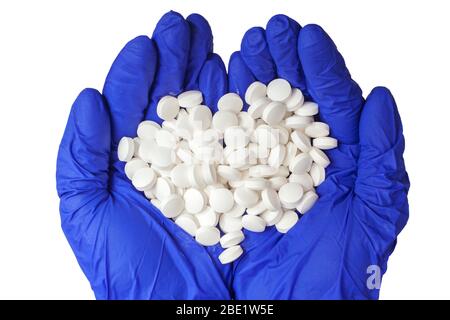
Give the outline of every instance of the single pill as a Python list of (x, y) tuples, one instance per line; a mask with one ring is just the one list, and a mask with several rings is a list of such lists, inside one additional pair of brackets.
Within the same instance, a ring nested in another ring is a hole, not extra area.
[(176, 224), (186, 232), (192, 236), (195, 236), (196, 232), (199, 227), (199, 225), (197, 221), (195, 216), (188, 214), (185, 213), (180, 215), (175, 219), (175, 224)]
[(269, 185), (272, 189), (277, 190), (278, 190), (284, 185), (288, 182), (287, 181), (286, 177), (282, 176), (277, 176), (269, 179)]
[(211, 206), (213, 210), (217, 212), (222, 213), (229, 211), (233, 208), (234, 204), (234, 201), (233, 194), (230, 190), (223, 188), (217, 188), (213, 190), (212, 190), (210, 194), (209, 201)]
[(243, 102), (239, 95), (235, 93), (228, 93), (224, 95), (218, 100), (217, 107), (218, 105), (218, 110), (223, 111), (228, 111), (232, 112), (236, 114), (240, 112), (241, 111), (243, 106)]
[(225, 215), (236, 218), (239, 217), (241, 217), (245, 212), (246, 208), (236, 203), (235, 204), (231, 210), (223, 214), (224, 215)]
[(256, 215), (244, 215), (242, 218), (242, 227), (246, 229), (253, 232), (262, 232), (265, 230), (266, 226), (266, 222), (260, 217)]
[(222, 214), (219, 219), (219, 225), (221, 230), (225, 233), (240, 231), (242, 227), (241, 217), (232, 217), (228, 215), (224, 214)]
[(250, 116), (248, 112), (240, 112), (238, 115), (238, 125), (245, 130), (247, 134), (251, 133), (255, 128), (255, 120)]
[(275, 125), (281, 122), (283, 119), (286, 113), (286, 107), (284, 103), (276, 101), (273, 101), (266, 106), (263, 112), (262, 118), (267, 124), (271, 125)]
[(249, 175), (250, 177), (261, 178), (269, 177), (277, 173), (277, 168), (272, 167), (268, 165), (261, 164), (259, 165), (253, 166), (249, 168)]
[(217, 228), (213, 227), (200, 227), (196, 232), (195, 237), (196, 241), (202, 245), (207, 246), (212, 246), (216, 244), (220, 241), (220, 232)]
[(175, 193), (175, 188), (173, 184), (167, 178), (159, 177), (156, 181), (155, 185), (153, 186), (152, 191), (156, 198), (161, 201), (173, 193)]
[(247, 209), (247, 214), (250, 215), (258, 215), (262, 213), (267, 210), (267, 208), (263, 201), (259, 201), (256, 205), (252, 207)]
[(287, 206), (291, 209), (295, 208), (295, 207), (301, 199), (304, 193), (303, 189), (301, 185), (297, 183), (289, 182), (281, 187), (278, 193), (280, 200), (282, 204)]
[(292, 142), (291, 141), (287, 143), (286, 148), (286, 155), (284, 160), (283, 163), (284, 166), (289, 166), (289, 165), (295, 157), (297, 154), (298, 147)]
[(231, 232), (227, 233), (221, 237), (220, 242), (221, 246), (224, 248), (228, 248), (236, 245), (240, 243), (244, 240), (245, 237), (242, 231), (241, 230), (237, 230), (239, 231)]
[(254, 119), (257, 119), (262, 117), (264, 110), (271, 101), (267, 98), (265, 97), (263, 97), (255, 101), (248, 107), (247, 111), (250, 116)]
[(238, 149), (243, 148), (247, 146), (249, 142), (249, 137), (243, 128), (241, 128), (237, 126), (231, 126), (233, 127), (228, 127), (224, 132), (224, 141), (226, 145), (233, 149)]
[(143, 140), (149, 139), (151, 140), (155, 138), (155, 136), (156, 132), (160, 130), (161, 126), (157, 123), (153, 121), (147, 120), (142, 122), (138, 125), (137, 132), (138, 137)]
[(241, 175), (240, 171), (236, 169), (226, 165), (219, 165), (217, 169), (217, 173), (228, 181), (234, 181), (239, 180), (241, 179)]
[(262, 83), (258, 81), (256, 81), (249, 85), (249, 86), (246, 91), (245, 96), (245, 100), (248, 105), (252, 104), (258, 100), (265, 97), (267, 92), (267, 86)]
[(233, 246), (228, 248), (221, 253), (218, 257), (219, 261), (223, 264), (227, 264), (232, 262), (239, 258), (242, 254), (243, 253), (243, 249), (238, 245), (237, 246)]
[(302, 106), (295, 111), (295, 114), (299, 116), (307, 117), (308, 116), (313, 116), (317, 114), (318, 114), (319, 109), (317, 103), (311, 102), (305, 102)]
[(299, 213), (304, 214), (310, 210), (318, 199), (318, 195), (313, 191), (308, 191), (308, 192), (304, 194), (301, 200), (297, 206), (296, 208)]
[(267, 186), (267, 180), (266, 180), (263, 178), (249, 178), (245, 180), (244, 183), (245, 188), (252, 190), (260, 191), (264, 190)]
[(207, 200), (205, 195), (204, 194), (204, 193), (197, 189), (193, 188), (190, 188), (185, 191), (183, 196), (185, 204), (185, 208), (188, 213), (195, 214), (201, 212), (204, 208), (206, 204)]
[(134, 142), (132, 138), (126, 137), (122, 137), (118, 145), (118, 159), (121, 161), (130, 161), (132, 158), (134, 154)]
[(199, 130), (204, 130), (208, 129), (211, 125), (212, 121), (212, 113), (210, 109), (206, 106), (202, 105), (199, 105), (194, 107), (189, 110), (189, 120), (193, 128)]
[(262, 149), (263, 148), (267, 149), (275, 147), (279, 142), (279, 134), (278, 130), (271, 127), (267, 125), (260, 125), (255, 131), (255, 135), (256, 141)]
[(304, 172), (306, 173), (296, 174), (291, 174), (289, 177), (289, 182), (297, 183), (301, 185), (304, 191), (308, 191), (313, 189), (314, 185), (313, 186), (313, 181), (310, 175), (311, 174)]
[(149, 139), (145, 140), (141, 140), (138, 152), (139, 159), (140, 158), (146, 162), (151, 163), (157, 147), (157, 145), (154, 139)]
[(175, 162), (175, 154), (173, 149), (165, 147), (157, 146), (155, 147), (154, 148), (154, 153), (152, 156), (152, 164), (153, 164), (163, 169), (168, 167)]
[(312, 117), (305, 117), (294, 115), (285, 119), (284, 124), (287, 128), (304, 130), (302, 129), (304, 129), (310, 124), (314, 121)]
[(157, 108), (157, 114), (161, 119), (166, 120), (170, 120), (174, 119), (177, 115), (180, 109), (180, 105), (179, 104), (178, 99), (172, 96), (166, 96), (162, 98), (158, 101)]
[(320, 185), (325, 179), (325, 169), (321, 166), (315, 163), (313, 163), (309, 172), (310, 175), (313, 181), (314, 186), (316, 187)]
[(304, 102), (304, 98), (303, 94), (300, 89), (296, 88), (293, 88), (290, 96), (286, 99), (285, 103), (287, 108), (287, 111), (292, 112), (296, 111), (298, 109), (302, 106)]
[(215, 166), (211, 164), (205, 163), (204, 162), (201, 166), (201, 168), (203, 180), (207, 185), (214, 184), (217, 182), (217, 176)]
[(326, 123), (320, 122), (313, 122), (305, 128), (305, 134), (312, 138), (325, 137), (329, 135), (329, 127)]
[(178, 101), (180, 106), (187, 109), (190, 108), (194, 107), (201, 104), (203, 100), (202, 93), (199, 91), (194, 90), (190, 90), (182, 93), (178, 96)]
[(127, 177), (131, 180), (132, 180), (133, 176), (137, 170), (143, 168), (148, 167), (148, 164), (144, 161), (138, 158), (133, 158), (125, 164), (124, 170)]
[(289, 210), (291, 211), (286, 211), (279, 222), (275, 224), (276, 229), (281, 233), (287, 233), (298, 221), (298, 217), (297, 212)]
[(296, 130), (291, 133), (291, 137), (292, 141), (297, 147), (300, 150), (305, 153), (309, 152), (311, 148), (311, 142), (309, 137), (299, 130)]
[(320, 137), (313, 139), (313, 146), (323, 150), (327, 150), (332, 149), (337, 147), (337, 141), (335, 138), (329, 137)]
[(312, 160), (311, 156), (307, 153), (299, 153), (293, 160), (289, 166), (289, 170), (293, 173), (296, 174), (300, 174), (306, 172), (310, 170), (312, 164)]
[(171, 148), (175, 148), (176, 145), (178, 141), (177, 137), (171, 132), (165, 129), (160, 129), (155, 135), (155, 140), (158, 145), (162, 147)]
[(267, 188), (261, 192), (261, 197), (267, 209), (268, 209), (272, 211), (279, 210), (281, 207), (279, 196), (275, 190), (271, 188)]
[(272, 226), (279, 222), (281, 219), (283, 215), (283, 212), (280, 210), (271, 211), (269, 210), (265, 210), (260, 216), (266, 223), (267, 226)]
[(176, 194), (172, 194), (167, 197), (161, 201), (160, 210), (163, 214), (165, 216), (168, 218), (173, 218), (179, 215), (184, 209), (184, 201), (182, 197), (180, 195)]
[(214, 128), (223, 134), (228, 127), (237, 126), (238, 124), (238, 119), (236, 114), (232, 112), (228, 111), (217, 111), (214, 115), (212, 119), (212, 127)]
[(205, 183), (204, 183), (201, 170), (201, 166), (199, 165), (191, 165), (188, 170), (188, 178), (191, 186), (198, 188), (202, 188), (201, 189), (205, 187)]
[(251, 207), (257, 204), (259, 197), (258, 193), (252, 190), (248, 189), (244, 187), (239, 187), (235, 189), (234, 194), (234, 200), (240, 205), (244, 207)]
[(132, 183), (135, 188), (140, 191), (144, 191), (152, 188), (156, 181), (156, 175), (153, 169), (152, 169), (148, 167), (138, 169), (133, 176)]
[(286, 147), (280, 144), (271, 149), (270, 154), (268, 158), (268, 164), (273, 167), (278, 169), (283, 162), (286, 154)]
[(267, 89), (267, 95), (271, 100), (280, 102), (284, 101), (290, 97), (291, 93), (291, 87), (288, 81), (287, 81), (283, 79), (279, 78), (273, 80), (268, 84)]
[(325, 168), (330, 164), (330, 161), (327, 155), (321, 150), (313, 146), (309, 152), (309, 153), (314, 162), (321, 166)]
[(210, 227), (216, 227), (219, 221), (219, 216), (212, 208), (208, 207), (206, 207), (203, 211), (195, 215), (195, 216), (199, 222), (200, 226), (204, 227), (205, 226)]
[(186, 188), (190, 186), (190, 182), (188, 174), (188, 169), (189, 171), (190, 165), (188, 164), (182, 163), (177, 165), (171, 170), (171, 172), (170, 177), (175, 186), (179, 187), (180, 188)]

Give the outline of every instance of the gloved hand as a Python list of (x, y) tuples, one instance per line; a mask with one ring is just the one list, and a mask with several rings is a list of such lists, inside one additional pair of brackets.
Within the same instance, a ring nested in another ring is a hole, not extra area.
[(227, 81), (225, 68), (219, 56), (212, 53), (212, 34), (207, 21), (199, 15), (191, 15), (185, 20), (177, 13), (169, 12), (158, 22), (152, 40), (145, 36), (138, 37), (128, 43), (115, 60), (107, 77), (102, 94), (93, 89), (85, 89), (80, 94), (73, 105), (59, 151), (57, 165), (57, 187), (60, 198), (60, 210), (63, 230), (74, 252), (98, 299), (230, 299), (231, 270), (229, 265), (222, 266), (216, 257), (221, 251), (219, 246), (208, 248), (199, 245), (186, 233), (152, 206), (142, 193), (135, 190), (124, 174), (124, 164), (117, 159), (117, 145), (122, 136), (135, 136), (138, 124), (145, 119), (160, 121), (156, 114), (156, 103), (163, 95), (176, 94), (189, 89), (200, 89), (204, 94), (205, 103), (209, 106), (215, 106), (218, 98), (227, 91)]
[(300, 88), (308, 98), (319, 104), (320, 119), (329, 124), (331, 133), (339, 142), (338, 148), (327, 152), (332, 162), (326, 171), (328, 177), (317, 189), (320, 199), (310, 211), (303, 216), (294, 228), (284, 235), (272, 228), (263, 233), (246, 232), (246, 239), (242, 244), (245, 254), (234, 265), (233, 289), (237, 299), (377, 299), (379, 294), (379, 279), (386, 270), (388, 258), (395, 246), (397, 236), (407, 222), (408, 216), (407, 194), (409, 183), (403, 160), (404, 142), (401, 123), (394, 99), (388, 89), (380, 87), (374, 88), (365, 101), (358, 85), (352, 80), (342, 57), (327, 34), (318, 25), (308, 25), (303, 28), (296, 22), (286, 16), (276, 15), (268, 22), (266, 30), (259, 28), (251, 28), (243, 38), (240, 51), (231, 56), (229, 67), (229, 88), (243, 96), (249, 84), (256, 80), (266, 83), (277, 77), (285, 78), (295, 87)]

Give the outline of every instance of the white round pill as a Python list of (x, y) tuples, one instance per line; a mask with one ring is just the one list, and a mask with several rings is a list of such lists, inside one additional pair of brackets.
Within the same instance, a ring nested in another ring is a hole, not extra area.
[(228, 127), (237, 126), (238, 124), (238, 119), (236, 114), (232, 112), (228, 111), (217, 111), (214, 115), (212, 119), (212, 124), (213, 128), (214, 128), (223, 134)]
[(319, 109), (317, 103), (311, 102), (305, 102), (302, 106), (295, 111), (295, 113), (296, 115), (305, 117), (308, 116), (313, 116), (317, 114), (318, 114)]
[(201, 104), (203, 100), (202, 93), (199, 91), (194, 90), (190, 90), (182, 93), (177, 97), (180, 106), (187, 109), (190, 108), (194, 107)]
[(295, 115), (287, 117), (284, 121), (284, 124), (287, 128), (304, 130), (307, 126), (313, 122), (313, 118), (311, 117), (303, 117)]
[(281, 207), (279, 196), (275, 190), (271, 188), (267, 188), (261, 192), (261, 197), (267, 209), (274, 211), (280, 209)]
[(247, 209), (247, 214), (250, 215), (258, 215), (262, 213), (267, 210), (267, 208), (263, 201), (259, 201), (256, 205), (252, 207)]
[(268, 165), (256, 165), (249, 168), (249, 175), (250, 177), (261, 178), (269, 177), (277, 173), (277, 168), (272, 167)]
[(173, 218), (179, 215), (184, 209), (184, 201), (182, 197), (180, 195), (176, 194), (172, 194), (167, 197), (161, 201), (160, 208), (159, 208), (163, 215), (167, 217), (168, 218)]
[(296, 130), (291, 133), (291, 137), (292, 141), (297, 147), (297, 148), (303, 152), (308, 153), (311, 148), (311, 142), (309, 137), (299, 130)]
[(238, 149), (246, 147), (249, 142), (249, 137), (243, 128), (241, 128), (238, 126), (231, 126), (233, 127), (228, 127), (224, 132), (224, 141), (226, 145), (227, 146), (233, 149)]
[(180, 109), (180, 106), (178, 102), (178, 99), (172, 96), (165, 96), (158, 101), (156, 112), (157, 110), (157, 114), (161, 119), (166, 120), (170, 120), (174, 119), (177, 115)]
[(224, 215), (225, 215), (236, 218), (239, 217), (241, 217), (245, 212), (246, 208), (236, 203), (235, 203), (232, 209), (229, 211), (223, 214)]
[(195, 238), (197, 242), (204, 246), (212, 246), (216, 244), (220, 241), (220, 232), (217, 228), (213, 227), (203, 227), (203, 226), (196, 230)]
[(188, 213), (195, 214), (201, 212), (204, 208), (206, 204), (207, 199), (203, 192), (197, 189), (194, 188), (190, 188), (185, 191), (183, 196), (185, 204), (185, 208)]
[(149, 139), (151, 140), (155, 138), (155, 136), (156, 132), (160, 130), (161, 126), (157, 123), (153, 121), (147, 120), (142, 122), (138, 125), (137, 132), (138, 137), (143, 140)]
[(135, 188), (140, 191), (144, 191), (152, 188), (156, 181), (156, 175), (153, 169), (152, 169), (148, 167), (144, 167), (137, 170), (134, 174), (132, 179), (132, 183)]
[(190, 182), (188, 174), (188, 169), (189, 171), (190, 165), (188, 164), (182, 163), (177, 165), (171, 170), (171, 172), (170, 177), (175, 186), (179, 187), (180, 188), (186, 188), (190, 186)]
[(312, 138), (325, 137), (329, 135), (329, 127), (326, 123), (320, 122), (313, 122), (305, 128), (305, 134)]
[(154, 146), (154, 153), (152, 156), (152, 163), (162, 169), (167, 168), (172, 164), (174, 163), (175, 159), (175, 154), (173, 149), (165, 147), (158, 146)]
[(325, 179), (325, 169), (321, 166), (315, 163), (313, 163), (309, 172), (310, 175), (313, 181), (314, 186), (316, 187), (320, 185)]
[(122, 137), (118, 145), (118, 159), (121, 161), (130, 161), (132, 158), (134, 154), (134, 142), (132, 138), (126, 137)]
[(266, 226), (266, 222), (260, 217), (256, 215), (244, 215), (242, 218), (242, 226), (246, 229), (253, 232), (262, 232), (265, 230)]
[(242, 254), (243, 253), (243, 249), (238, 245), (237, 246), (233, 246), (228, 248), (221, 253), (218, 257), (219, 261), (223, 264), (227, 264), (232, 262), (239, 258)]
[(220, 242), (221, 246), (224, 248), (228, 248), (236, 245), (240, 243), (244, 240), (245, 237), (242, 231), (241, 230), (237, 230), (239, 231), (231, 232), (227, 233), (221, 237)]
[(229, 211), (233, 208), (234, 204), (234, 200), (232, 192), (230, 190), (223, 188), (216, 188), (211, 191), (209, 199), (209, 202), (213, 210), (217, 212), (222, 213)]
[(132, 180), (133, 176), (137, 170), (143, 168), (148, 167), (148, 164), (144, 161), (138, 158), (133, 158), (125, 164), (124, 170), (127, 177), (131, 180)]
[(176, 218), (175, 223), (181, 228), (185, 231), (192, 236), (195, 236), (196, 232), (199, 227), (199, 225), (197, 221), (195, 216), (188, 214), (181, 214)]
[(291, 112), (295, 111), (300, 108), (303, 104), (304, 102), (304, 98), (303, 94), (300, 89), (296, 88), (293, 88), (290, 96), (286, 99), (285, 103), (288, 111)]
[(318, 199), (318, 195), (313, 191), (309, 191), (305, 193), (296, 208), (301, 214), (304, 214), (310, 210)]
[(140, 141), (140, 145), (139, 147), (138, 154), (139, 158), (140, 158), (146, 162), (151, 163), (157, 147), (158, 147), (154, 139), (145, 139)]
[(289, 98), (291, 94), (291, 87), (289, 83), (289, 82), (284, 79), (279, 78), (273, 80), (268, 84), (267, 89), (267, 95), (271, 100), (276, 101), (282, 102)]
[(177, 137), (172, 133), (166, 129), (162, 129), (155, 133), (155, 140), (158, 145), (159, 146), (169, 148), (175, 148), (176, 145), (178, 141)]
[(244, 207), (251, 207), (257, 204), (259, 197), (258, 193), (252, 190), (242, 186), (235, 189), (234, 194), (234, 200), (240, 205)]
[(304, 172), (306, 173), (296, 174), (291, 174), (289, 177), (289, 182), (297, 183), (301, 185), (304, 191), (308, 191), (313, 189), (314, 185), (313, 186), (313, 181), (310, 175), (311, 174)]
[(250, 116), (254, 119), (257, 119), (262, 117), (264, 111), (267, 106), (267, 105), (271, 102), (269, 98), (263, 97), (255, 101), (248, 107), (247, 111)]
[(313, 139), (313, 146), (318, 148), (324, 150), (332, 149), (337, 147), (337, 141), (335, 138), (329, 137), (320, 137)]
[(268, 164), (273, 167), (276, 168), (280, 167), (284, 160), (284, 158), (286, 154), (286, 146), (280, 144), (271, 149), (270, 154), (268, 158)]
[(312, 160), (311, 156), (307, 153), (299, 153), (293, 160), (289, 166), (289, 170), (293, 173), (296, 174), (300, 174), (306, 172), (310, 170), (312, 164)]
[(219, 219), (219, 225), (221, 230), (225, 233), (233, 232), (238, 231), (242, 229), (242, 226), (241, 217), (232, 217), (226, 214), (222, 214)]
[(281, 233), (287, 233), (298, 221), (298, 216), (296, 212), (294, 211), (286, 211), (283, 215), (280, 221), (276, 224), (275, 225), (276, 229)]
[(283, 215), (283, 213), (281, 210), (269, 211), (271, 210), (266, 210), (259, 216), (266, 222), (267, 226), (272, 226), (279, 222), (281, 219)]
[(303, 189), (301, 185), (297, 183), (289, 182), (281, 187), (278, 193), (280, 200), (283, 205), (286, 205), (287, 208), (293, 209), (298, 204), (301, 199), (303, 195)]
[(309, 152), (309, 153), (314, 162), (321, 166), (325, 168), (330, 164), (330, 161), (327, 155), (321, 150), (313, 146)]
[(219, 214), (218, 214), (210, 207), (206, 207), (203, 211), (195, 215), (201, 227), (202, 226), (214, 227), (218, 225), (219, 219)]
[(256, 81), (249, 85), (249, 86), (246, 91), (245, 96), (245, 100), (248, 105), (252, 104), (258, 100), (265, 97), (266, 96), (267, 88), (264, 84), (258, 81)]
[(283, 119), (286, 113), (286, 107), (284, 103), (276, 101), (273, 101), (266, 106), (263, 112), (262, 118), (267, 124), (271, 125), (275, 125), (281, 122)]
[(206, 106), (203, 105), (199, 105), (194, 107), (189, 110), (189, 120), (193, 128), (197, 129), (198, 130), (204, 130), (208, 129), (211, 125), (212, 121), (212, 113), (210, 109)]
[(266, 180), (263, 178), (249, 178), (245, 180), (244, 183), (245, 188), (252, 190), (260, 191), (264, 190), (267, 186), (267, 180)]
[(175, 193), (175, 188), (171, 181), (168, 178), (160, 177), (158, 178), (157, 178), (156, 182), (152, 189), (152, 193), (154, 194), (157, 199), (161, 201), (170, 195), (170, 194)]
[(235, 181), (241, 179), (241, 175), (240, 171), (227, 165), (219, 165), (217, 168), (217, 173), (222, 177), (228, 181)]
[(241, 111), (243, 106), (243, 102), (239, 95), (235, 93), (228, 93), (224, 95), (219, 99), (217, 104), (218, 110), (223, 111), (228, 111), (232, 112), (236, 114), (240, 112)]

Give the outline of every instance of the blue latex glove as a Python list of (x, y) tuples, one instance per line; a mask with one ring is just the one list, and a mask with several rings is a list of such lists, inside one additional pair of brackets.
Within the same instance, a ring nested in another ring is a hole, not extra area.
[(269, 20), (266, 30), (252, 27), (244, 36), (240, 51), (231, 56), (229, 68), (229, 88), (242, 96), (250, 83), (256, 80), (266, 83), (277, 77), (285, 78), (295, 87), (299, 88), (311, 99), (318, 103), (320, 108), (320, 119), (329, 124), (332, 135), (339, 140), (339, 148), (326, 152), (333, 162), (326, 170), (327, 178), (317, 189), (320, 199), (310, 211), (284, 236), (272, 228), (261, 234), (246, 232), (246, 239), (242, 244), (245, 254), (235, 263), (233, 289), (237, 299), (377, 299), (379, 294), (377, 278), (386, 271), (387, 261), (395, 246), (397, 236), (407, 222), (408, 216), (407, 194), (409, 183), (403, 160), (404, 142), (400, 118), (393, 98), (386, 88), (376, 87), (364, 101), (361, 90), (351, 78), (342, 57), (327, 34), (318, 25), (308, 25), (303, 28), (296, 22), (286, 16), (278, 15)]
[(223, 267), (216, 257), (222, 250), (217, 246), (207, 248), (199, 245), (186, 233), (152, 206), (142, 193), (135, 190), (124, 174), (124, 163), (117, 161), (117, 142), (124, 136), (135, 136), (138, 124), (145, 119), (160, 121), (155, 112), (155, 105), (159, 98), (168, 94), (175, 95), (187, 89), (198, 89), (202, 91), (207, 105), (215, 106), (218, 98), (227, 91), (226, 70), (219, 56), (212, 54), (212, 34), (207, 21), (199, 15), (191, 15), (186, 20), (177, 13), (169, 12), (158, 23), (151, 40), (145, 36), (138, 37), (128, 43), (115, 60), (107, 77), (102, 94), (93, 89), (85, 89), (80, 94), (73, 105), (59, 151), (57, 167), (57, 187), (60, 198), (60, 210), (63, 229), (81, 267), (89, 280), (97, 298), (102, 299), (230, 299), (231, 270), (229, 265)]

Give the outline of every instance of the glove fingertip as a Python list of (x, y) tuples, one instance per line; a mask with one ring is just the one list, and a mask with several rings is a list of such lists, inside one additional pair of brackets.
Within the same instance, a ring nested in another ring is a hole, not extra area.
[(225, 94), (228, 90), (228, 86), (225, 66), (222, 60), (219, 55), (215, 54), (211, 54), (203, 66), (200, 73), (198, 83), (199, 81), (199, 85), (200, 91), (202, 91), (204, 95), (205, 103), (213, 112), (217, 111), (217, 103), (221, 96)]

